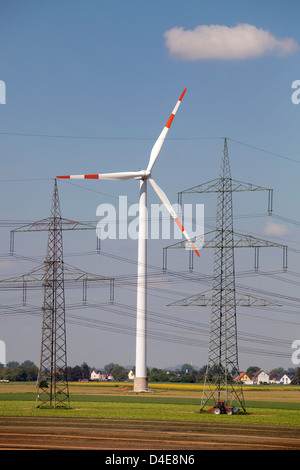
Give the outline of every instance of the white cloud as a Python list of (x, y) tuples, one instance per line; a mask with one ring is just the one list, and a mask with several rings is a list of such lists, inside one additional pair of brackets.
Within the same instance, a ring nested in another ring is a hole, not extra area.
[(269, 221), (268, 221), (264, 230), (263, 229), (263, 233), (264, 235), (275, 236), (283, 236), (288, 234), (289, 232), (288, 228), (283, 224), (277, 224), (273, 222)]
[(249, 24), (239, 24), (234, 27), (229, 27), (222, 25), (202, 25), (198, 26), (193, 30), (185, 30), (181, 27), (175, 27), (169, 30), (164, 33), (165, 41), (171, 57), (186, 60), (217, 59), (244, 59), (258, 57), (268, 54), (274, 54), (287, 55), (295, 52), (298, 48), (298, 44), (291, 38), (276, 39), (269, 31), (261, 29)]

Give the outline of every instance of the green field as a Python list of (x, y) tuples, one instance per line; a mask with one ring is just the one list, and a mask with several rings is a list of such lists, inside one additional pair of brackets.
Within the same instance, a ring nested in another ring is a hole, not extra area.
[(63, 417), (125, 419), (205, 422), (229, 422), (239, 424), (254, 424), (288, 426), (300, 426), (300, 387), (258, 387), (245, 390), (246, 412), (235, 415), (222, 415), (216, 416), (206, 411), (200, 413), (201, 391), (201, 386), (193, 385), (180, 386), (161, 385), (152, 387), (152, 393), (134, 393), (132, 387), (121, 384), (108, 385), (100, 384), (70, 384), (70, 409), (35, 409), (36, 392), (34, 384), (19, 383), (0, 384), (0, 389), (0, 416), (29, 416), (36, 417), (40, 416)]

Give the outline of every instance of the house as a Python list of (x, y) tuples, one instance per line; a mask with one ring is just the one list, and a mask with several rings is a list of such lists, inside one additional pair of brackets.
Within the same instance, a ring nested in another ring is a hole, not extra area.
[(269, 383), (269, 375), (263, 371), (261, 370), (258, 371), (252, 374), (251, 379), (255, 384), (265, 383)]
[(235, 382), (236, 381), (240, 381), (244, 383), (245, 384), (253, 384), (253, 382), (248, 375), (244, 372), (240, 372), (239, 374), (234, 377)]
[(287, 374), (283, 374), (280, 378), (278, 383), (283, 384), (289, 384), (291, 383), (291, 379), (290, 378)]
[(270, 378), (270, 383), (283, 384), (289, 384), (291, 383), (291, 379), (287, 374), (283, 374), (281, 375), (278, 373), (274, 373), (270, 375), (269, 380)]
[(279, 383), (280, 375), (279, 373), (272, 373), (271, 375), (270, 373), (269, 379), (269, 383)]
[(91, 380), (106, 381), (107, 379), (107, 375), (105, 371), (99, 371), (93, 370), (91, 373)]
[(128, 379), (130, 380), (134, 380), (135, 376), (132, 370), (130, 370), (128, 374)]

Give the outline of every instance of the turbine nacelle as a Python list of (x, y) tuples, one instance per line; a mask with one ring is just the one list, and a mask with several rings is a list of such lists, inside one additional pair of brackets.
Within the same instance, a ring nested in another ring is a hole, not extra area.
[(138, 176), (134, 177), (134, 179), (139, 180), (146, 180), (151, 176), (151, 172), (147, 170), (143, 170), (139, 172), (141, 174)]

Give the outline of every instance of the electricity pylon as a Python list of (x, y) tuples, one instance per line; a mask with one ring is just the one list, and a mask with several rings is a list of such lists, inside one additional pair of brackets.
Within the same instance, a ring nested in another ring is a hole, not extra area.
[(56, 179), (55, 182), (50, 213), (47, 253), (45, 263), (43, 317), (41, 349), (40, 366), (37, 386), (38, 390), (36, 405), (38, 407), (45, 404), (55, 407), (70, 407), (67, 370), (66, 330), (65, 307), (64, 278), (62, 223)]
[[(255, 305), (270, 305), (263, 299), (254, 299), (250, 296), (237, 300), (236, 294), (235, 277), (234, 249), (242, 247), (255, 247), (255, 270), (258, 269), (258, 248), (270, 246), (283, 247), (284, 253), (284, 269), (286, 269), (286, 260), (287, 246), (270, 242), (246, 235), (238, 234), (233, 231), (233, 216), (232, 193), (236, 191), (260, 191), (267, 190), (269, 194), (268, 207), (268, 213), (272, 214), (272, 190), (267, 188), (235, 180), (232, 180), (226, 138), (225, 140), (219, 178), (204, 184), (189, 189), (178, 194), (189, 193), (204, 193), (217, 192), (216, 222), (214, 232), (210, 232), (205, 238), (203, 248), (214, 248), (214, 256), (211, 297), (209, 302), (211, 307), (208, 360), (201, 405), (201, 411), (210, 401), (224, 401), (227, 406), (236, 403), (246, 411), (241, 381), (233, 381), (232, 376), (239, 376), (237, 333), (236, 305), (248, 306)], [(198, 295), (170, 305), (208, 305), (204, 295)], [(181, 242), (164, 248), (164, 270), (166, 270), (166, 248), (181, 248), (185, 245)]]
[(110, 301), (113, 302), (113, 279), (108, 277), (92, 275), (64, 264), (63, 256), (63, 230), (87, 230), (96, 229), (91, 225), (62, 218), (61, 213), (57, 183), (55, 179), (50, 212), (50, 217), (24, 226), (11, 232), (11, 254), (13, 254), (14, 244), (14, 232), (48, 231), (47, 253), (43, 265), (24, 275), (9, 279), (5, 282), (15, 283), (22, 282), (23, 286), (23, 304), (26, 305), (27, 288), (29, 284), (42, 283), (44, 292), (41, 349), (39, 373), (37, 383), (37, 392), (36, 407), (69, 408), (70, 402), (67, 372), (66, 318), (65, 311), (65, 281), (81, 281), (83, 285), (83, 302), (86, 302), (87, 281), (110, 281)]

